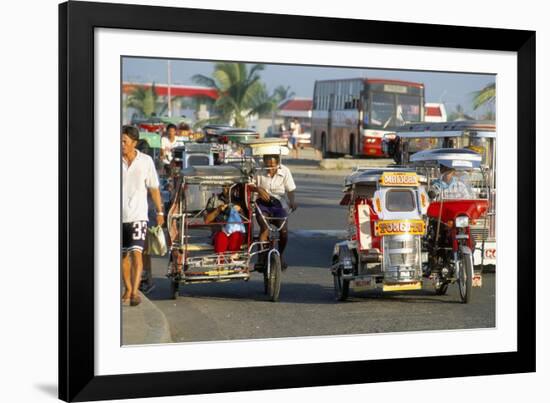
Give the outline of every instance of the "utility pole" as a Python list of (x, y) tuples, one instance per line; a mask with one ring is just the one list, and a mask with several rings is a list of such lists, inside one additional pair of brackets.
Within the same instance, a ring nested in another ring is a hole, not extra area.
[(171, 93), (171, 61), (167, 59), (167, 97), (168, 113), (168, 117), (172, 117)]

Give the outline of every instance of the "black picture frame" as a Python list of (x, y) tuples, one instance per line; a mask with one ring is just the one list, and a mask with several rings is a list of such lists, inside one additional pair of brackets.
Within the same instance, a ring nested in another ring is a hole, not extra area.
[[(70, 2), (59, 6), (59, 260), (59, 398), (66, 401), (82, 401), (300, 387), (531, 372), (535, 371), (535, 39), (535, 32), (528, 31), (330, 18), (101, 3)], [(94, 375), (94, 73), (94, 32), (95, 28), (162, 31), (400, 45), (508, 51), (517, 53), (518, 212), (517, 255), (517, 352), (375, 360), (226, 369), (217, 369), (100, 376)], [(437, 371), (419, 371), (418, 368), (437, 368)]]

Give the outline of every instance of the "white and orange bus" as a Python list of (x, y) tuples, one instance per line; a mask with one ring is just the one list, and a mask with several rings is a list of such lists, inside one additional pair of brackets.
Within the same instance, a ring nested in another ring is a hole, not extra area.
[(358, 156), (385, 156), (382, 147), (382, 137), (387, 134), (394, 133), (396, 129), (406, 123), (424, 121), (424, 84), (397, 80), (356, 78), (354, 79), (344, 79), (316, 81), (314, 89), (312, 117), (312, 145), (326, 157), (331, 154), (336, 154)]

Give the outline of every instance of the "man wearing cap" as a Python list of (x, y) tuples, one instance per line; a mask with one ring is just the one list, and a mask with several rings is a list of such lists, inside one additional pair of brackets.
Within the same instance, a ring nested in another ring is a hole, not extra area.
[(156, 208), (157, 224), (162, 226), (164, 222), (164, 217), (159, 187), (159, 181), (152, 158), (136, 149), (139, 138), (138, 129), (132, 126), (122, 126), (122, 133), (122, 255), (122, 272), (125, 291), (122, 298), (123, 305), (138, 305), (141, 301), (139, 294), (139, 289), (143, 265), (142, 258), (142, 253), (144, 246), (148, 220), (148, 213), (147, 192), (149, 192)]
[[(295, 200), (295, 191), (296, 187), (290, 170), (285, 166), (281, 164), (279, 155), (264, 155), (265, 170), (255, 177), (255, 185), (252, 189), (257, 192), (259, 196), (256, 203), (263, 215), (267, 217), (283, 219), (287, 217), (289, 207), (292, 211), (297, 209), (297, 204)], [(279, 244), (278, 248), (281, 256), (281, 261), (283, 270), (287, 268), (287, 265), (282, 258), (288, 239), (287, 222), (280, 230)], [(260, 241), (265, 241), (268, 239), (269, 231), (267, 224), (261, 217), (257, 218), (260, 228)]]
[(440, 167), (440, 178), (432, 182), (432, 188), (435, 192), (437, 197), (444, 199), (466, 199), (471, 198), (471, 193), (469, 188), (465, 183), (467, 178), (464, 178), (464, 175), (459, 172), (454, 168), (441, 164)]

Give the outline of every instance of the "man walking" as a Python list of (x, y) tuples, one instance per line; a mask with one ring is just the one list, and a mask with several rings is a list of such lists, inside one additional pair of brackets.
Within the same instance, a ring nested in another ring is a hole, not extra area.
[(158, 179), (153, 160), (147, 155), (135, 149), (139, 139), (138, 129), (132, 126), (122, 126), (122, 133), (122, 255), (122, 273), (125, 290), (122, 299), (123, 305), (137, 306), (141, 301), (138, 290), (140, 284), (143, 265), (142, 256), (147, 228), (148, 213), (147, 194), (148, 190), (156, 208), (157, 223), (162, 226), (164, 222), (164, 217)]

